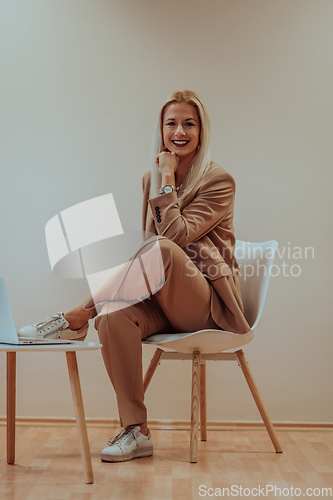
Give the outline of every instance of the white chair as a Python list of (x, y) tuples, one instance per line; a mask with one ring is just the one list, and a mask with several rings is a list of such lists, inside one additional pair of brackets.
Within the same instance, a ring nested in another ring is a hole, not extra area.
[[(258, 324), (262, 313), (269, 282), (270, 273), (278, 243), (273, 240), (268, 242), (254, 243), (236, 241), (235, 255), (240, 267), (240, 282), (245, 316), (252, 330), (245, 334), (237, 334), (221, 330), (203, 330), (195, 332), (185, 333), (155, 334), (143, 340), (143, 344), (158, 345), (144, 378), (144, 389), (146, 390), (161, 359), (177, 360), (192, 359), (191, 429), (190, 444), (190, 462), (197, 462), (199, 408), (200, 404), (200, 422), (201, 440), (206, 442), (207, 436), (206, 403), (206, 360), (233, 360), (237, 361), (242, 370), (275, 449), (277, 453), (283, 452), (278, 439), (249, 368), (241, 347), (249, 343), (254, 338), (254, 331)], [(221, 352), (229, 350), (234, 352)]]

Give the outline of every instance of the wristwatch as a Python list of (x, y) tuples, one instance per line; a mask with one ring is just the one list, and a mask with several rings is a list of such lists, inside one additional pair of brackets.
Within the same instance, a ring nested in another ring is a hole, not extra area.
[(170, 185), (167, 184), (167, 185), (162, 186), (160, 190), (159, 191), (160, 196), (162, 194), (167, 194), (173, 192), (175, 188), (174, 186)]

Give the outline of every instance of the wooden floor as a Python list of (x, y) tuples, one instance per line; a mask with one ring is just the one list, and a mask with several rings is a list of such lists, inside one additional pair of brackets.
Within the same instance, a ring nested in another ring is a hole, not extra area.
[[(305, 497), (306, 488), (333, 488), (333, 431), (277, 431), (284, 454), (276, 454), (265, 430), (235, 431), (208, 431), (208, 442), (199, 443), (199, 459), (197, 464), (189, 464), (189, 431), (153, 430), (154, 452), (153, 457), (138, 459), (119, 464), (101, 463), (99, 455), (108, 438), (117, 433), (118, 429), (88, 427), (95, 481), (93, 485), (85, 485), (77, 433), (75, 426), (39, 427), (19, 425), (17, 429), (16, 465), (10, 466), (6, 464), (5, 426), (0, 427), (0, 500), (118, 500), (199, 499), (199, 486), (218, 488), (231, 488), (232, 484), (239, 488), (255, 488), (269, 484), (281, 488), (300, 488)], [(316, 498), (329, 498), (329, 494), (319, 494)], [(291, 495), (280, 494), (281, 498), (296, 498)], [(268, 498), (279, 498), (271, 492)], [(252, 494), (246, 498), (255, 498)]]

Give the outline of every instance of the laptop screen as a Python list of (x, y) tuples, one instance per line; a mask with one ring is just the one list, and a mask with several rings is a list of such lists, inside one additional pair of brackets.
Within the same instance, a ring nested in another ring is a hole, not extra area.
[(16, 330), (11, 309), (3, 276), (0, 275), (0, 342), (4, 343), (17, 344), (19, 343), (19, 341)]

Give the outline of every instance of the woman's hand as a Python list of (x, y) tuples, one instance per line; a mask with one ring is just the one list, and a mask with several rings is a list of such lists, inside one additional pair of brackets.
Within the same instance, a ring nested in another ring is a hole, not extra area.
[(179, 157), (173, 152), (169, 152), (163, 151), (156, 156), (156, 160), (155, 162), (157, 166), (162, 177), (164, 176), (168, 176), (169, 175), (174, 176), (175, 173), (177, 169), (179, 161)]

